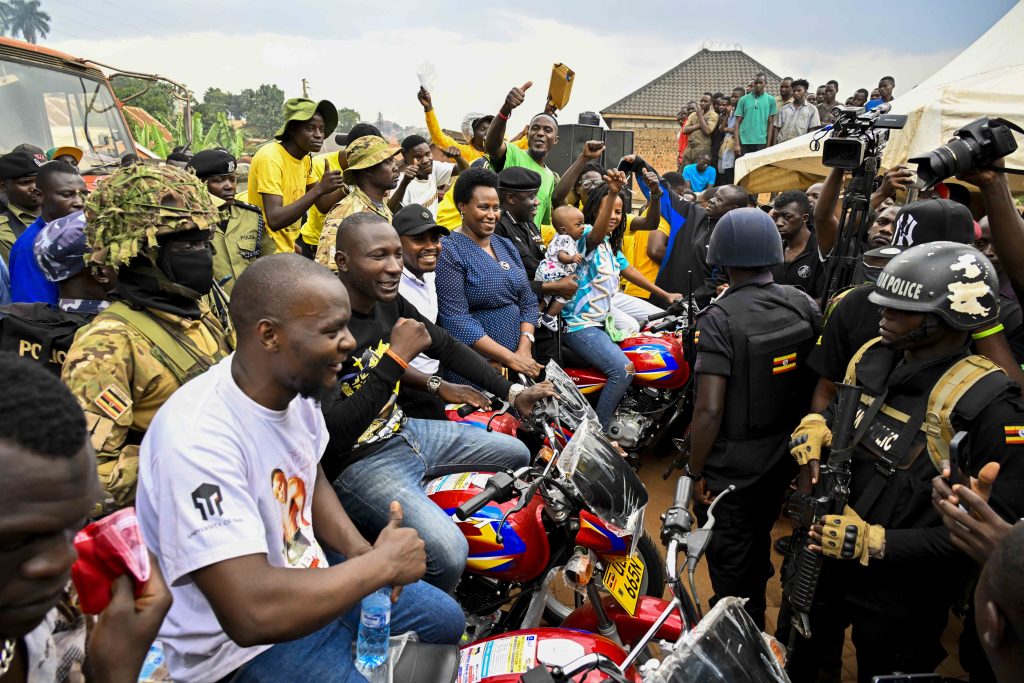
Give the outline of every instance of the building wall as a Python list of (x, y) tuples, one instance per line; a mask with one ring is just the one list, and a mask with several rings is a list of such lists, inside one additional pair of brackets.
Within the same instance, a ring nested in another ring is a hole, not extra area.
[(634, 152), (650, 163), (660, 173), (677, 170), (676, 160), (678, 155), (677, 149), (679, 128), (675, 121), (669, 121), (634, 119), (614, 119), (607, 122), (611, 128), (616, 129), (634, 130)]

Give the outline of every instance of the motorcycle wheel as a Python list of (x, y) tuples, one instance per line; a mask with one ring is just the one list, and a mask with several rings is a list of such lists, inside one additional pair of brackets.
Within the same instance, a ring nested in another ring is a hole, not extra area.
[[(637, 551), (644, 563), (645, 569), (641, 582), (641, 594), (656, 597), (662, 597), (665, 588), (664, 561), (654, 540), (645, 532), (637, 544)], [(553, 626), (561, 624), (573, 610), (580, 606), (586, 599), (561, 582), (556, 593), (553, 589), (546, 597), (546, 604), (543, 617), (546, 623)]]

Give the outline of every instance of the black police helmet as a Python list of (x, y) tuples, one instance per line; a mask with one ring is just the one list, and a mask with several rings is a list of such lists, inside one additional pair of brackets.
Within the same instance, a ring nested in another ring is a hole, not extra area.
[(935, 314), (950, 326), (959, 330), (970, 330), (985, 326), (997, 320), (999, 311), (998, 292), (998, 280), (991, 262), (980, 252), (971, 246), (949, 241), (940, 241), (913, 246), (891, 260), (882, 271), (869, 298), (872, 303), (894, 310)]
[(738, 208), (729, 211), (720, 219), (715, 227), (711, 237), (708, 250), (707, 261), (710, 265), (741, 268), (758, 268), (776, 265), (785, 261), (781, 237), (775, 224), (767, 213), (757, 208)]

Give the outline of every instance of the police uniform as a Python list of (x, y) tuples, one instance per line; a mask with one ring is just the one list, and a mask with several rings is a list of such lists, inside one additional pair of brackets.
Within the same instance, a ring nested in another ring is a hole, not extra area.
[[(155, 413), (178, 387), (229, 355), (234, 340), (201, 299), (201, 292), (169, 277), (158, 265), (162, 241), (151, 247), (143, 237), (149, 235), (173, 239), (176, 233), (214, 229), (220, 217), (204, 184), (189, 173), (173, 167), (136, 164), (116, 171), (89, 196), (85, 209), (88, 242), (93, 251), (90, 263), (118, 267), (118, 290), (127, 300), (115, 302), (79, 332), (67, 356), (61, 378), (82, 407), (97, 457), (97, 472), (107, 495), (95, 512), (104, 514), (133, 503), (137, 478), (139, 444)], [(178, 205), (161, 204), (160, 197), (172, 192), (179, 200)]]
[[(213, 234), (214, 258), (214, 278), (229, 295), (237, 279), (249, 264), (258, 257), (275, 253), (277, 249), (270, 231), (266, 228), (262, 212), (259, 207), (236, 200), (231, 203), (220, 207), (221, 220)], [(186, 168), (192, 169), (200, 180), (204, 181), (213, 176), (234, 175), (237, 168), (236, 158), (224, 150), (205, 150), (193, 155)]]
[[(820, 375), (834, 382), (840, 381), (852, 356), (863, 344), (877, 336), (880, 317), (878, 306), (867, 300), (873, 289), (873, 283), (859, 285), (842, 292), (829, 303), (821, 335), (808, 360), (810, 367)], [(943, 199), (927, 199), (901, 208), (894, 221), (895, 229), (892, 247), (874, 250), (865, 255), (891, 258), (914, 245), (943, 240), (969, 244), (974, 240), (974, 221), (968, 209), (961, 204)]]
[[(38, 218), (39, 212), (31, 212), (8, 201), (0, 202), (0, 257), (5, 263), (9, 263), (10, 252), (15, 240), (21, 235), (24, 230)], [(0, 179), (7, 180), (37, 175), (40, 164), (39, 160), (32, 154), (28, 152), (12, 152), (0, 157)]]
[[(57, 308), (41, 303), (18, 303), (0, 307), (0, 349), (43, 364), (47, 369), (59, 375), (67, 353), (78, 330), (92, 319), (110, 303), (104, 300), (60, 298)], [(85, 268), (84, 258), (88, 252), (84, 230), (85, 224), (83, 213), (79, 211), (51, 222), (43, 228), (33, 246), (33, 253), (42, 273), (49, 282), (59, 283), (80, 274)]]
[[(860, 563), (825, 558), (828, 582), (819, 584), (817, 593), (833, 597), (827, 609), (811, 613), (813, 639), (800, 643), (793, 660), (800, 673), (790, 672), (795, 683), (813, 679), (812, 664), (821, 644), (852, 623), (859, 681), (894, 671), (931, 672), (947, 656), (940, 643), (951, 604), (962, 592), (970, 561), (953, 547), (938, 512), (932, 504), (932, 485), (953, 432), (967, 432), (967, 453), (962, 453), (958, 468), (975, 477), (986, 462), (999, 461), (1001, 468), (989, 502), (1007, 520), (1024, 515), (1024, 404), (1019, 389), (997, 366), (981, 356), (971, 356), (966, 346), (942, 358), (918, 360), (873, 339), (855, 352), (843, 381), (863, 388), (854, 437), (848, 512), (839, 524), (840, 543), (853, 514), (869, 536)], [(971, 247), (936, 241), (907, 251), (883, 270), (871, 299), (875, 305), (932, 314), (927, 300), (933, 292), (934, 310), (961, 293), (960, 310), (941, 317), (956, 329), (974, 329), (996, 318), (994, 287), (986, 295), (978, 295), (992, 264)], [(912, 287), (886, 288), (893, 277), (924, 283), (924, 292), (915, 295)], [(988, 316), (973, 323), (963, 321), (969, 316)]]
[[(785, 452), (789, 434), (801, 416), (810, 397), (813, 378), (805, 367), (805, 358), (817, 334), (818, 310), (812, 299), (794, 287), (775, 284), (767, 267), (783, 259), (781, 240), (771, 219), (758, 209), (737, 209), (726, 214), (719, 222), (709, 248), (709, 262), (726, 267), (757, 267), (766, 269), (745, 282), (731, 287), (697, 317), (695, 374), (707, 374), (723, 376), (727, 382), (720, 429), (702, 468), (708, 490), (716, 494), (735, 484), (736, 490), (723, 498), (716, 509), (716, 526), (708, 551), (708, 567), (716, 596), (737, 596), (749, 599), (745, 607), (760, 627), (764, 627), (766, 584), (773, 572), (770, 560), (770, 532), (795, 469)], [(747, 263), (726, 252), (759, 251), (758, 240), (763, 240), (771, 256)], [(744, 221), (762, 231), (754, 234), (735, 228)], [(695, 510), (702, 521), (706, 519), (707, 506), (698, 503)], [(722, 244), (731, 235), (737, 237), (730, 248)]]

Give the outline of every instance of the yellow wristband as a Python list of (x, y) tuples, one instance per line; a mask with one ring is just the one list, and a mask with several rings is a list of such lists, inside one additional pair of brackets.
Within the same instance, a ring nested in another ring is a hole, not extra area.
[(972, 339), (975, 341), (979, 341), (990, 336), (1004, 331), (1004, 327), (1002, 323), (1000, 323), (995, 326), (977, 333), (972, 334)]

